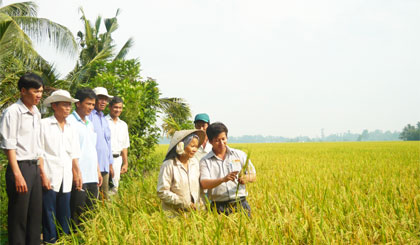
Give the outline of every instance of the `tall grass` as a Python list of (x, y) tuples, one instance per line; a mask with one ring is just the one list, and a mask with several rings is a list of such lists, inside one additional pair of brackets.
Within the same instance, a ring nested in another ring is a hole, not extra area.
[[(167, 218), (160, 208), (160, 201), (156, 195), (157, 171), (153, 171), (146, 176), (124, 176), (118, 196), (107, 202), (99, 203), (97, 208), (80, 228), (80, 232), (63, 238), (60, 242), (79, 244), (135, 244), (146, 243), (183, 244), (198, 243), (202, 244), (255, 243), (273, 244), (284, 243), (314, 244), (337, 243), (377, 243), (420, 244), (420, 144), (416, 142), (374, 142), (368, 143), (240, 144), (231, 145), (245, 151), (252, 150), (253, 154), (251, 159), (257, 170), (257, 181), (247, 186), (249, 193), (248, 200), (252, 209), (252, 220), (246, 214), (238, 213), (229, 216), (219, 215), (209, 212), (193, 212), (174, 218)], [(167, 146), (160, 146), (155, 154), (162, 160)]]

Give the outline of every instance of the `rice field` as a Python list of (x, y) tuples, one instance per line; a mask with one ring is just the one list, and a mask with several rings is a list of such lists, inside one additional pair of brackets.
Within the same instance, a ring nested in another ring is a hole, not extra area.
[[(252, 152), (252, 159), (257, 171), (257, 182), (248, 186), (249, 200), (252, 210), (252, 219), (241, 213), (225, 216), (203, 211), (190, 213), (174, 218), (167, 218), (160, 208), (160, 200), (156, 197), (157, 170), (144, 177), (125, 177), (118, 196), (111, 201), (99, 204), (97, 210), (89, 216), (79, 232), (63, 238), (61, 242), (79, 244), (142, 244), (146, 243), (173, 244), (240, 244), (244, 243), (257, 244), (365, 244), (378, 243), (401, 244), (420, 244), (420, 142), (355, 142), (353, 143), (289, 143), (267, 144), (233, 144), (229, 146)], [(162, 160), (167, 146), (160, 146), (155, 154)]]

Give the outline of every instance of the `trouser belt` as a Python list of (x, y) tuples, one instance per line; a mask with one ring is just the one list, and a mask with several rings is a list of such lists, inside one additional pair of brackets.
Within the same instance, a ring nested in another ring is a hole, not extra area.
[(19, 160), (16, 162), (20, 163), (24, 163), (33, 164), (37, 165), (38, 164), (38, 160)]
[[(220, 202), (216, 201), (214, 202), (217, 206), (221, 205), (225, 205), (232, 204), (236, 203), (237, 200), (233, 199), (232, 200), (224, 201), (218, 201)], [(244, 195), (243, 197), (239, 197), (238, 200), (240, 202), (246, 201), (246, 197)]]
[(113, 158), (117, 158), (122, 155), (120, 154), (113, 154)]

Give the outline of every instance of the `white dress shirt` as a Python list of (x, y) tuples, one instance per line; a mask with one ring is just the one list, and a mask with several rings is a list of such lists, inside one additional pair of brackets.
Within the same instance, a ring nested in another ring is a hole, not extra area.
[(107, 114), (106, 119), (108, 120), (108, 124), (111, 132), (111, 146), (112, 154), (121, 154), (122, 150), (127, 148), (130, 146), (128, 128), (127, 124), (122, 120), (118, 118), (116, 122), (114, 122), (111, 116)]
[[(206, 155), (200, 162), (200, 171), (201, 179), (216, 179), (225, 177), (229, 173), (235, 171), (240, 171), (245, 164), (247, 156), (244, 152), (239, 150), (227, 147), (227, 150), (225, 160), (220, 159), (215, 155), (213, 151)], [(222, 183), (218, 186), (208, 190), (208, 196), (211, 201), (226, 201), (235, 200), (236, 196), (236, 192), (238, 181), (236, 180)], [(238, 197), (242, 197), (247, 196), (245, 185), (239, 185)], [(256, 173), (255, 168), (250, 160), (248, 167), (248, 173)]]
[(49, 117), (41, 120), (41, 135), (40, 144), (43, 150), (44, 166), (44, 170), (46, 175), (50, 181), (52, 189), (56, 192), (60, 191), (61, 184), (63, 184), (63, 192), (66, 193), (71, 191), (73, 178), (72, 173), (72, 159), (78, 159), (80, 156), (80, 151), (79, 136), (76, 128), (67, 120), (63, 131), (54, 116)]
[(39, 136), (41, 119), (41, 115), (36, 106), (32, 106), (33, 113), (26, 107), (20, 99), (18, 101), (4, 110), (0, 122), (0, 148), (12, 150), (16, 150), (16, 158), (18, 161), (23, 160), (33, 160), (37, 159), (41, 156), (42, 152), (39, 146)]
[(198, 161), (199, 162), (200, 162), (202, 158), (212, 151), (212, 146), (209, 142), (208, 140), (204, 148), (203, 145), (200, 146), (194, 156)]
[(177, 158), (164, 161), (161, 167), (158, 179), (157, 192), (158, 196), (162, 201), (162, 206), (163, 210), (169, 210), (176, 211), (182, 209), (188, 209), (193, 201), (196, 205), (203, 203), (200, 197), (199, 168), (199, 164), (195, 158), (191, 158), (189, 161), (188, 170), (186, 170), (181, 162)]

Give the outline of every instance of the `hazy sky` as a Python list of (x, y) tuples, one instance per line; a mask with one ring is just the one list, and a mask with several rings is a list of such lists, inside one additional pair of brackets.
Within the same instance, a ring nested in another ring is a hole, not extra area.
[[(66, 26), (75, 34), (82, 29), (78, 8), (82, 6), (88, 18), (92, 20), (98, 15), (111, 18), (119, 7), (121, 12), (118, 18), (120, 26), (113, 36), (119, 47), (130, 37), (134, 37), (135, 45), (129, 54), (129, 58), (139, 58), (142, 66), (142, 76), (156, 78), (163, 97), (183, 97), (190, 105), (193, 113), (207, 112), (213, 121), (223, 121), (233, 136), (257, 134), (292, 137), (302, 135), (319, 136), (323, 127), (326, 135), (350, 130), (358, 134), (364, 129), (400, 130), (408, 123), (413, 124), (420, 120), (420, 1), (416, 0), (258, 0), (140, 0), (132, 1), (84, 0), (72, 1), (42, 0), (37, 2), (39, 6), (39, 17), (45, 17)], [(74, 67), (76, 57), (70, 58), (41, 47), (41, 53), (48, 60), (54, 62), (63, 75)], [(16, 1), (3, 1), (4, 5)]]

